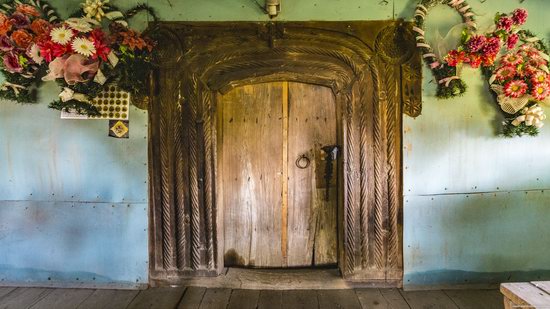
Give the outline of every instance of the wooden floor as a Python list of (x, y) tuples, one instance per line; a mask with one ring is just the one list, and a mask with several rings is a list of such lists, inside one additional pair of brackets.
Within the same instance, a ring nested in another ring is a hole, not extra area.
[(487, 309), (494, 308), (503, 308), (503, 296), (496, 290), (447, 290), (407, 292), (397, 289), (318, 290), (292, 290), (286, 291), (264, 290), (247, 290), (191, 287), (189, 288), (157, 288), (140, 291), (118, 290), (68, 289), (29, 288), (0, 288), (0, 308), (28, 308), (61, 309), (84, 308), (88, 309), (147, 308), (233, 308), (239, 309), (254, 308), (282, 308), (286, 309), (301, 308), (398, 308), (432, 308), (436, 309), (453, 308)]

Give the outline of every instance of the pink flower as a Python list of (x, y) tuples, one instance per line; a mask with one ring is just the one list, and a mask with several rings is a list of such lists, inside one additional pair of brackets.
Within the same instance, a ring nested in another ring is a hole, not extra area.
[(515, 25), (522, 25), (526, 22), (528, 15), (528, 14), (527, 10), (521, 8), (517, 8), (519, 9), (514, 10), (512, 14), (512, 19)]
[(537, 71), (532, 74), (531, 81), (533, 84), (546, 83), (548, 82), (548, 74), (542, 71)]
[(470, 52), (477, 52), (481, 50), (487, 41), (487, 38), (483, 35), (474, 35), (468, 42), (468, 48)]
[(512, 18), (504, 16), (499, 19), (497, 23), (497, 29), (505, 30), (509, 32), (514, 24)]
[(536, 66), (533, 66), (529, 64), (527, 64), (522, 68), (521, 72), (520, 72), (522, 76), (532, 76), (538, 72), (539, 71)]
[(3, 36), (0, 36), (0, 50), (6, 52), (6, 51), (10, 51), (14, 49), (13, 43), (9, 37), (5, 35), (1, 35)]
[(49, 64), (49, 70), (47, 75), (43, 77), (44, 81), (54, 80), (63, 77), (70, 86), (80, 82), (86, 82), (96, 74), (99, 68), (99, 62), (97, 61), (89, 62), (86, 57), (79, 54), (71, 54), (73, 55), (57, 58)]
[(548, 85), (548, 83), (540, 83), (538, 84), (534, 84), (531, 94), (536, 100), (541, 101), (547, 98), (550, 93), (550, 89)]
[(511, 66), (502, 66), (504, 67), (500, 67), (495, 73), (496, 79), (499, 81), (503, 81), (508, 80), (514, 77), (516, 73), (516, 71), (515, 67)]
[(508, 37), (507, 42), (507, 48), (509, 49), (513, 49), (515, 47), (519, 40), (519, 35), (517, 34), (512, 34)]
[(520, 80), (515, 80), (508, 82), (504, 87), (504, 91), (506, 95), (507, 96), (515, 98), (518, 98), (525, 94), (528, 88), (527, 84), (524, 81)]
[(523, 57), (522, 57), (516, 53), (509, 53), (511, 54), (507, 54), (502, 58), (502, 62), (506, 65), (516, 66), (522, 63), (523, 63)]
[(11, 51), (4, 55), (3, 62), (5, 68), (8, 72), (15, 73), (21, 73), (23, 69), (20, 63), (19, 62), (19, 55), (17, 54), (13, 51)]
[(497, 37), (492, 37), (488, 39), (486, 44), (485, 45), (482, 50), (484, 53), (492, 56), (496, 56), (500, 50), (501, 48), (501, 40)]

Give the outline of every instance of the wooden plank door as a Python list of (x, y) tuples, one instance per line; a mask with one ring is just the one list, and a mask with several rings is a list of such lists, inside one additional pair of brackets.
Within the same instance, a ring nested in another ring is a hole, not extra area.
[[(317, 266), (337, 263), (337, 229), (336, 224), (337, 186), (337, 163), (333, 161), (332, 176), (329, 185), (328, 199), (326, 199), (326, 188), (325, 173), (327, 156), (322, 147), (330, 145), (336, 145), (337, 141), (335, 100), (331, 88), (301, 83), (289, 83), (288, 172), (288, 266)], [(306, 160), (298, 161), (302, 155), (310, 159), (310, 165), (306, 168), (300, 168)]]
[[(320, 147), (336, 143), (336, 119), (334, 96), (329, 88), (306, 84), (281, 82), (250, 85), (236, 88), (218, 98), (220, 143), (221, 165), (218, 169), (222, 187), (219, 192), (224, 211), (224, 262), (226, 266), (269, 267), (297, 267), (336, 264), (337, 239), (336, 224), (336, 184), (337, 174), (335, 168), (329, 190), (329, 200), (325, 200), (326, 187), (324, 177), (326, 158)], [(311, 163), (304, 168), (305, 159), (301, 160), (302, 168), (297, 166), (296, 161), (301, 156), (307, 157)]]
[(282, 113), (283, 83), (264, 83), (235, 88), (218, 100), (218, 106), (223, 112), (221, 123), (222, 139), (222, 165), (224, 221), (225, 240), (224, 259), (226, 266), (281, 267), (283, 263), (281, 245), (282, 166), (283, 145), (282, 132), (283, 124)]

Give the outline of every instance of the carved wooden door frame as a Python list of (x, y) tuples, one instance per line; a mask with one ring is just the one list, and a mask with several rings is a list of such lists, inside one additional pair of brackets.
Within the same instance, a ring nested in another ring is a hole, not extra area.
[(339, 126), (339, 142), (342, 146), (341, 179), (339, 210), (338, 264), (344, 279), (398, 286), (402, 279), (402, 235), (401, 132), (402, 112), (414, 117), (421, 113), (421, 66), (409, 25), (400, 21), (355, 21), (351, 22), (294, 22), (272, 23), (236, 22), (203, 23), (199, 22), (163, 22), (152, 31), (157, 38), (159, 69), (154, 73), (151, 103), (149, 107), (150, 231), (150, 280), (152, 284), (178, 283), (180, 279), (196, 276), (216, 276), (223, 271), (223, 210), (217, 205), (216, 186), (217, 165), (216, 138), (216, 92), (224, 93), (235, 87), (248, 84), (283, 80), (319, 84), (333, 89), (341, 119)]

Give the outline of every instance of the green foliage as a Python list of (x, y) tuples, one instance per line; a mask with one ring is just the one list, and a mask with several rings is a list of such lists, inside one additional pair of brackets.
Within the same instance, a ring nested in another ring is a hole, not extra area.
[(522, 123), (518, 126), (515, 126), (510, 123), (515, 119), (515, 117), (513, 118), (508, 118), (503, 122), (503, 126), (502, 135), (506, 137), (511, 138), (517, 136), (521, 137), (522, 136), (526, 135), (531, 136), (537, 136), (539, 133), (539, 129), (534, 126), (528, 126), (524, 124), (526, 123)]
[(70, 100), (66, 102), (61, 101), (60, 99), (49, 104), (49, 108), (50, 108), (62, 111), (71, 112), (75, 112), (79, 114), (85, 115), (96, 116), (100, 116), (101, 114), (97, 108), (91, 104), (75, 100)]

